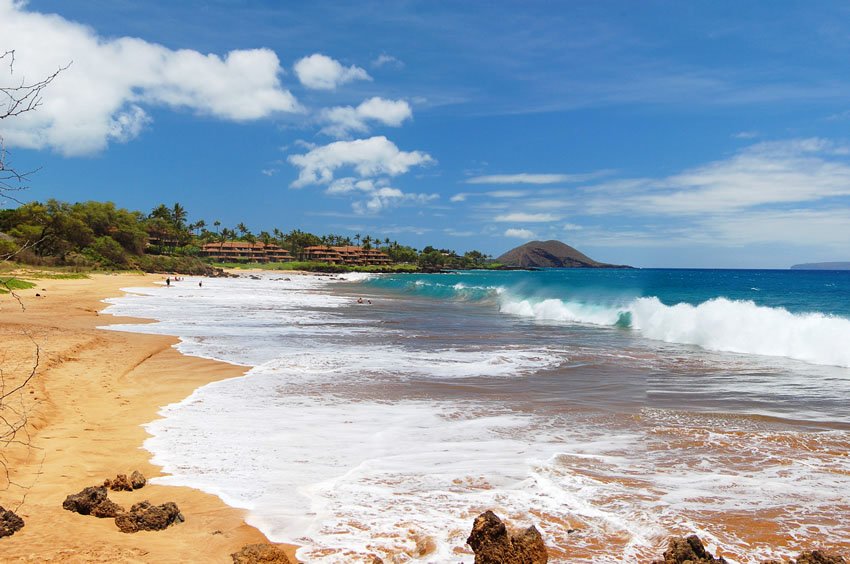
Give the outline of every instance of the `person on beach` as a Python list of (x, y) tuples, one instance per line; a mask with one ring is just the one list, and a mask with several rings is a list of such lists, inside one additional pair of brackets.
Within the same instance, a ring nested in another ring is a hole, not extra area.
[(170, 287), (171, 283), (171, 281), (170, 277), (167, 277), (166, 281), (166, 285)]
[(202, 287), (202, 281), (199, 281), (198, 286), (201, 287)]

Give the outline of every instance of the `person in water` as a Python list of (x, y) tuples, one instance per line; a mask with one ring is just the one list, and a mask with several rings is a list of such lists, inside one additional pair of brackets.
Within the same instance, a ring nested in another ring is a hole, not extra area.
[(363, 304), (363, 300), (361, 296), (359, 299), (358, 297), (357, 303), (359, 304)]

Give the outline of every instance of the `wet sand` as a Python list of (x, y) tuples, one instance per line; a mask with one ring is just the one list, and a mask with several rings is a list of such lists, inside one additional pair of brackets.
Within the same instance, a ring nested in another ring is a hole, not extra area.
[[(110, 492), (110, 498), (126, 508), (139, 501), (148, 500), (155, 504), (176, 501), (187, 521), (159, 532), (121, 533), (112, 520), (80, 515), (61, 509), (65, 496), (119, 474), (139, 470), (149, 478), (161, 474), (142, 445), (148, 433), (140, 426), (156, 418), (159, 407), (184, 399), (196, 388), (210, 382), (243, 374), (245, 368), (182, 355), (173, 348), (176, 338), (99, 330), (96, 326), (146, 321), (98, 315), (107, 297), (120, 295), (122, 287), (146, 285), (163, 280), (161, 275), (117, 275), (95, 275), (85, 280), (40, 280), (34, 289), (18, 291), (26, 311), (8, 294), (0, 295), (0, 359), (7, 392), (23, 381), (32, 370), (37, 352), (40, 361), (30, 384), (4, 400), (5, 409), (27, 414), (26, 433), (18, 433), (16, 442), (2, 447), (12, 484), (3, 478), (0, 505), (17, 511), (27, 525), (11, 537), (0, 539), (3, 562), (230, 562), (230, 554), (246, 544), (268, 542), (262, 533), (244, 523), (244, 512), (228, 506), (214, 496), (190, 488), (150, 485), (134, 492)], [(285, 547), (293, 560), (294, 547)]]

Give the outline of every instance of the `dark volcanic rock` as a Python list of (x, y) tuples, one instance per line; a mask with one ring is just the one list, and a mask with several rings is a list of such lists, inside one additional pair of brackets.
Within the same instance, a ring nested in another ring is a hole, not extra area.
[[(119, 512), (124, 510), (109, 500), (108, 501), (106, 487), (99, 486), (85, 488), (77, 494), (68, 495), (62, 505), (64, 509), (84, 515), (92, 515), (98, 517), (114, 517)], [(99, 507), (104, 504), (102, 509)]]
[(511, 535), (502, 521), (491, 511), (486, 511), (475, 519), (472, 531), (467, 541), (475, 554), (475, 564), (545, 564), (548, 560), (548, 555), (544, 542), (537, 529), (533, 526), (515, 535)]
[(146, 485), (146, 479), (142, 473), (137, 470), (132, 472), (130, 478), (130, 482), (133, 489), (140, 489)]
[(133, 533), (143, 530), (162, 530), (175, 523), (179, 523), (185, 520), (175, 503), (169, 502), (155, 507), (148, 501), (142, 501), (132, 506), (129, 512), (118, 514), (115, 518), (115, 523), (122, 532)]
[(652, 564), (726, 564), (727, 561), (721, 557), (716, 558), (707, 552), (699, 538), (695, 534), (686, 538), (678, 537), (674, 537), (669, 540), (668, 548), (663, 555), (663, 560), (656, 560)]
[(592, 259), (575, 249), (559, 241), (551, 240), (549, 241), (533, 241), (515, 248), (498, 257), (495, 262), (511, 267), (571, 268), (630, 268), (602, 263)]
[(291, 562), (283, 550), (277, 546), (266, 544), (253, 544), (245, 546), (237, 552), (231, 554), (234, 564), (258, 564), (262, 563), (279, 564), (291, 564)]
[(104, 481), (103, 486), (113, 491), (132, 491), (133, 487), (131, 483), (129, 478), (124, 474), (118, 474), (114, 480), (108, 479)]
[(796, 564), (847, 564), (847, 560), (843, 557), (837, 554), (815, 550), (813, 551), (807, 551), (803, 552), (797, 557)]
[(108, 499), (106, 499), (92, 509), (91, 514), (92, 516), (100, 518), (113, 518), (125, 511), (123, 507)]
[(23, 527), (24, 523), (23, 519), (12, 511), (4, 508), (0, 505), (0, 538), (12, 535)]

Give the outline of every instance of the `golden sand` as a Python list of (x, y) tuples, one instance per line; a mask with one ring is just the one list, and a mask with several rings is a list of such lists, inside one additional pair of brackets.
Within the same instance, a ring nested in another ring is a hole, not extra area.
[[(117, 275), (96, 275), (84, 280), (40, 280), (36, 288), (18, 292), (26, 311), (9, 295), (0, 295), (0, 360), (7, 392), (31, 372), (38, 346), (39, 364), (30, 385), (5, 400), (5, 407), (27, 415), (29, 436), (19, 433), (17, 438), (32, 445), (12, 444), (2, 446), (13, 484), (0, 491), (0, 505), (17, 511), (27, 524), (13, 536), (0, 539), (2, 562), (231, 562), (229, 555), (248, 543), (268, 542), (262, 533), (244, 522), (244, 512), (228, 506), (214, 496), (190, 488), (150, 485), (134, 492), (110, 492), (111, 499), (127, 508), (137, 501), (150, 500), (154, 505), (174, 500), (187, 520), (163, 531), (126, 534), (117, 529), (113, 520), (80, 515), (62, 509), (65, 496), (119, 474), (139, 470), (149, 478), (161, 474), (141, 445), (147, 436), (141, 425), (157, 418), (159, 407), (184, 399), (196, 388), (210, 382), (240, 375), (244, 368), (213, 361), (184, 356), (173, 348), (176, 338), (99, 330), (97, 326), (145, 321), (98, 314), (106, 297), (121, 295), (122, 287), (148, 285), (162, 279), (159, 275)], [(295, 548), (287, 547), (291, 559)]]

